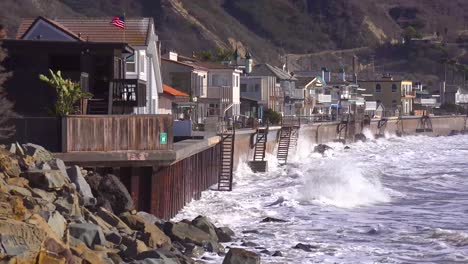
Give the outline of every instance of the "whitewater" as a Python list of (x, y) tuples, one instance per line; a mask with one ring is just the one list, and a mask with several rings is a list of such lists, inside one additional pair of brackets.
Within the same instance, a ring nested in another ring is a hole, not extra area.
[[(217, 225), (230, 227), (236, 232), (236, 241), (224, 245), (230, 247), (242, 247), (243, 242), (254, 242), (244, 248), (261, 253), (262, 263), (468, 263), (468, 136), (439, 137), (413, 136), (399, 138), (388, 135), (384, 138), (376, 140), (368, 133), (371, 140), (350, 144), (348, 149), (341, 143), (329, 143), (330, 149), (323, 155), (313, 152), (314, 145), (300, 137), (297, 150), (286, 166), (277, 166), (274, 156), (267, 156), (269, 163), (269, 173), (253, 173), (243, 161), (235, 172), (233, 192), (220, 192), (212, 190), (204, 192), (201, 199), (190, 203), (174, 219), (192, 219), (198, 215), (206, 215)], [(222, 257), (206, 254), (204, 260), (210, 263), (222, 263)], [(284, 223), (260, 223), (267, 216), (288, 221)], [(292, 248), (298, 243), (312, 245), (310, 252)], [(281, 250), (283, 257), (276, 257), (260, 252), (265, 249), (271, 252)]]

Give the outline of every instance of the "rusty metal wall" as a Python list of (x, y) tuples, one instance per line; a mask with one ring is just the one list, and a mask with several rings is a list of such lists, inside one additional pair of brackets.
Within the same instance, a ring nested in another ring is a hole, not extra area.
[(218, 182), (219, 160), (221, 156), (220, 143), (215, 146), (189, 157), (174, 164), (168, 167), (153, 168), (151, 187), (150, 212), (156, 216), (163, 219), (169, 219), (176, 215), (185, 205), (194, 199), (199, 199), (202, 191), (206, 190), (211, 186)]

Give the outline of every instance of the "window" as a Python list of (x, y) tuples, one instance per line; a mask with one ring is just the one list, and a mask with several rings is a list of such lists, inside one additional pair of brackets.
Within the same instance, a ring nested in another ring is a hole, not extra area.
[(145, 72), (145, 55), (140, 55), (139, 60), (140, 58), (140, 72), (143, 73)]
[(381, 93), (381, 85), (380, 84), (376, 84), (375, 91), (377, 93)]
[(392, 100), (392, 108), (395, 109), (397, 108), (397, 101), (396, 100)]
[(135, 57), (132, 53), (132, 55), (126, 58), (126, 71), (129, 72), (134, 72), (132, 73), (136, 72), (135, 59)]
[(259, 84), (255, 84), (255, 91), (257, 94), (260, 90), (260, 85)]
[(236, 83), (235, 86), (236, 87), (240, 86), (239, 85), (239, 76), (235, 76)]
[(240, 87), (240, 91), (243, 92), (247, 92), (247, 85), (245, 84), (241, 84)]
[(392, 93), (396, 93), (397, 89), (397, 85), (396, 84), (392, 84)]

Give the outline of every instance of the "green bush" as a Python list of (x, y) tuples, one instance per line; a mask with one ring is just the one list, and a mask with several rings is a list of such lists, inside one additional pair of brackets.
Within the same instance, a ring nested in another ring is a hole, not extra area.
[(63, 115), (74, 114), (77, 112), (77, 108), (75, 106), (76, 103), (85, 98), (90, 98), (93, 96), (88, 93), (83, 93), (81, 90), (80, 84), (69, 79), (64, 79), (61, 75), (60, 70), (55, 73), (51, 70), (49, 70), (50, 78), (42, 74), (39, 75), (40, 80), (44, 81), (56, 90), (57, 100), (53, 108), (54, 114), (62, 116)]
[(279, 124), (281, 120), (281, 115), (277, 112), (271, 109), (269, 109), (264, 112), (264, 115), (263, 119), (264, 123), (269, 123), (275, 125)]

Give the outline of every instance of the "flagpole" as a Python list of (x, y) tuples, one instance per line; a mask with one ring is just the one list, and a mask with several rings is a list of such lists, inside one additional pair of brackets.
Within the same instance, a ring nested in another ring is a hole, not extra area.
[(125, 19), (126, 21), (125, 14), (125, 10), (123, 13), (123, 19), (125, 24), (124, 25), (124, 30), (123, 28), (124, 32), (124, 43), (126, 43), (126, 24)]

